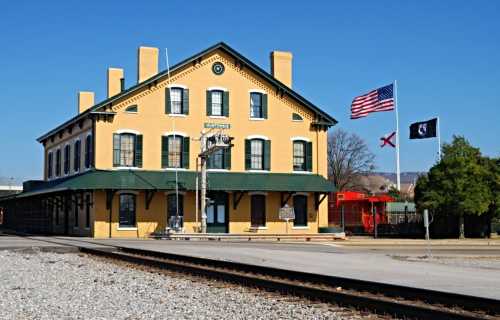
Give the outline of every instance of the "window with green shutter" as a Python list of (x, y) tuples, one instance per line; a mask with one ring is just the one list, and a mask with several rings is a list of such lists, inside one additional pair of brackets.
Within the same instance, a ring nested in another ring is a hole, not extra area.
[(131, 133), (123, 133), (119, 134), (115, 133), (113, 136), (113, 166), (118, 167), (142, 167), (142, 158), (143, 154), (142, 149), (143, 139), (142, 135), (138, 134), (138, 135)]
[(312, 142), (307, 142), (306, 145), (306, 171), (312, 172), (312, 152), (313, 154)]
[(182, 114), (189, 115), (189, 89), (185, 88), (175, 87), (166, 88), (165, 93), (165, 110), (166, 114)]
[(189, 169), (189, 154), (190, 144), (189, 137), (185, 137), (177, 135), (170, 135), (168, 136), (163, 136), (162, 139), (161, 162), (162, 168), (182, 168)]
[(188, 169), (189, 167), (189, 155), (190, 141), (189, 137), (183, 137), (182, 144), (182, 168)]
[(270, 140), (256, 139), (252, 139), (248, 140), (245, 140), (245, 166), (246, 170), (270, 170), (271, 144)]

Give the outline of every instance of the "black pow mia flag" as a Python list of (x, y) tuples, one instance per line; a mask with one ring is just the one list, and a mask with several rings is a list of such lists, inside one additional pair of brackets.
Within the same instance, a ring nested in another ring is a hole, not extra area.
[(421, 122), (417, 122), (410, 125), (410, 139), (420, 139), (436, 137), (437, 127), (437, 118), (436, 118)]

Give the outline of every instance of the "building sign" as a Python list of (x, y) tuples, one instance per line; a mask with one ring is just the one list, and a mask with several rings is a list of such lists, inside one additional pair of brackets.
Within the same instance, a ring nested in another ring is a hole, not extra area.
[(289, 207), (288, 204), (285, 204), (285, 206), (279, 209), (279, 219), (288, 221), (289, 220), (294, 220), (295, 218), (295, 214), (294, 209), (293, 207)]
[(204, 128), (208, 128), (223, 129), (230, 129), (230, 124), (222, 123), (206, 123), (208, 122), (204, 123)]

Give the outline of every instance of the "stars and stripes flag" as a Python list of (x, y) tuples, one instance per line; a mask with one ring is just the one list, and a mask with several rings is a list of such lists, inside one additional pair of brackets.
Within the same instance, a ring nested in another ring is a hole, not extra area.
[(394, 110), (394, 95), (393, 84), (392, 84), (376, 89), (364, 95), (356, 97), (352, 102), (351, 107), (351, 119), (356, 119), (360, 118), (365, 117), (370, 113), (374, 112), (389, 111)]

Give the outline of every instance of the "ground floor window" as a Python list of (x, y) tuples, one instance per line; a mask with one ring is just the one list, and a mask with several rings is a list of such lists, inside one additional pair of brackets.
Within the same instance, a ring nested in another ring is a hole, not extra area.
[(135, 227), (136, 223), (136, 196), (133, 194), (129, 194), (123, 193), (125, 194), (120, 194), (119, 199), (119, 227)]
[(90, 228), (90, 203), (91, 199), (89, 194), (88, 193), (85, 197), (85, 226), (86, 228)]
[(258, 227), (265, 226), (266, 222), (265, 198), (265, 195), (259, 195), (251, 195), (251, 226), (254, 227)]
[(183, 226), (183, 218), (184, 214), (183, 210), (184, 196), (181, 194), (172, 193), (167, 195), (167, 212), (169, 221), (168, 222), (170, 227), (176, 226), (176, 217), (179, 216), (178, 224), (179, 228)]
[(307, 197), (304, 195), (297, 195), (293, 197), (293, 202), (295, 215), (294, 226), (307, 226)]
[(79, 227), (79, 208), (77, 203), (75, 203), (74, 206), (74, 226), (75, 228)]

